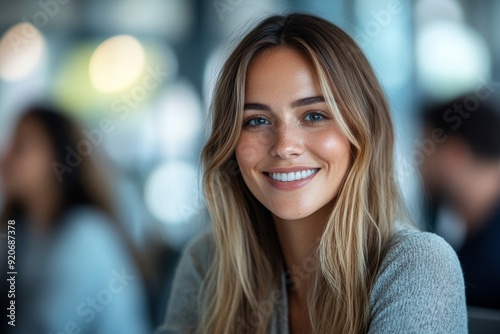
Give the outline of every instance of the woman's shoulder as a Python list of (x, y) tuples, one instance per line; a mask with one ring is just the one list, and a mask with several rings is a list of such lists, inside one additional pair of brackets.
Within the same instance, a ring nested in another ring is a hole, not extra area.
[(452, 248), (443, 238), (433, 233), (420, 231), (415, 228), (407, 226), (402, 226), (396, 230), (391, 240), (385, 256), (380, 266), (378, 278), (376, 284), (383, 284), (386, 279), (408, 280), (410, 284), (416, 284), (417, 287), (421, 282), (437, 281), (441, 280), (449, 282), (450, 278), (454, 280), (457, 285), (463, 285), (463, 276), (461, 266), (455, 251)]
[(76, 207), (68, 211), (61, 217), (57, 231), (53, 239), (52, 253), (55, 254), (58, 262), (57, 267), (67, 266), (71, 268), (71, 263), (78, 262), (83, 271), (89, 268), (101, 267), (105, 268), (129, 263), (128, 254), (125, 244), (110, 218), (103, 212), (95, 208), (88, 206)]
[(381, 267), (381, 271), (395, 263), (411, 263), (415, 265), (419, 262), (427, 267), (433, 267), (438, 270), (443, 269), (443, 265), (454, 267), (460, 271), (460, 265), (456, 253), (448, 243), (441, 237), (433, 233), (420, 231), (413, 227), (404, 225), (398, 227), (395, 231), (391, 240), (385, 257)]
[(199, 234), (190, 241), (184, 249), (183, 254), (177, 267), (164, 323), (155, 333), (195, 333), (200, 317), (200, 296), (203, 291), (203, 283), (213, 259), (215, 246), (212, 232), (209, 230)]
[[(79, 245), (84, 245), (89, 246), (89, 241), (95, 247), (109, 247), (121, 242), (119, 236), (113, 222), (105, 213), (96, 208), (89, 206), (79, 206), (65, 212), (61, 218), (59, 224), (56, 234), (58, 242), (62, 243), (71, 248), (75, 247)], [(72, 247), (68, 244), (74, 245)]]
[(56, 235), (64, 234), (67, 235), (77, 233), (84, 236), (91, 232), (96, 233), (96, 230), (106, 233), (113, 225), (110, 218), (105, 213), (98, 209), (91, 206), (83, 205), (81, 206), (77, 206), (67, 210), (59, 217), (56, 230), (55, 229)]
[(410, 228), (401, 228), (395, 232), (383, 261), (380, 267), (378, 276), (373, 287), (370, 300), (372, 323), (370, 327), (370, 333), (387, 332), (408, 332), (431, 333), (442, 332), (465, 333), (467, 329), (464, 282), (461, 267), (455, 252), (445, 240), (433, 233), (423, 232)]
[(212, 230), (209, 229), (201, 232), (194, 237), (186, 244), (180, 261), (179, 266), (184, 266), (192, 270), (197, 272), (198, 275), (204, 277), (209, 268), (209, 267), (213, 260), (214, 255), (215, 245)]

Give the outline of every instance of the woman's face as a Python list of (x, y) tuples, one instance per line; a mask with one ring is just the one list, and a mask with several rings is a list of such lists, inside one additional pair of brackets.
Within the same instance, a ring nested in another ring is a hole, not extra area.
[(54, 177), (54, 173), (51, 168), (51, 164), (54, 160), (54, 156), (48, 136), (36, 120), (27, 118), (21, 121), (14, 135), (12, 144), (7, 154), (3, 160), (3, 173), (5, 189), (8, 195), (23, 200), (37, 196), (42, 196), (44, 192), (48, 192), (48, 187), (53, 185)]
[(236, 156), (244, 181), (254, 196), (277, 217), (286, 220), (295, 220), (307, 217), (323, 208), (330, 208), (350, 164), (350, 143), (334, 119), (324, 99), (316, 73), (311, 62), (299, 52), (289, 48), (279, 48), (266, 51), (255, 58), (248, 69), (246, 85), (242, 130), (236, 149)]

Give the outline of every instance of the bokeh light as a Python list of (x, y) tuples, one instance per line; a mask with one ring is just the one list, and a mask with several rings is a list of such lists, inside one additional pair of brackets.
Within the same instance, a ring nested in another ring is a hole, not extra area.
[(201, 204), (199, 191), (197, 171), (195, 165), (176, 160), (172, 160), (157, 167), (149, 176), (145, 188), (145, 199), (146, 205), (156, 219), (167, 224), (177, 224), (187, 222), (190, 218), (199, 213), (204, 208)]
[(0, 42), (0, 77), (6, 81), (18, 81), (24, 79), (34, 72), (41, 65), (46, 53), (46, 45), (45, 40), (42, 34), (36, 27), (29, 23), (20, 23), (15, 25), (6, 32)]
[(199, 135), (201, 131), (202, 119), (202, 109), (200, 99), (191, 85), (183, 81), (181, 81), (168, 87), (164, 94), (160, 99), (158, 107), (158, 114), (157, 123), (162, 148), (167, 156), (172, 157), (187, 151), (191, 151), (192, 146)]
[(105, 41), (97, 47), (92, 56), (90, 61), (89, 70), (91, 81), (97, 90), (106, 93), (111, 93), (123, 90), (129, 86), (139, 77), (143, 70), (145, 62), (145, 52), (140, 42), (132, 36), (126, 35), (119, 35), (111, 38)]
[(147, 90), (147, 94), (139, 101), (135, 101), (131, 106), (127, 106), (131, 113), (143, 112), (146, 107), (150, 107), (151, 103), (169, 82), (176, 80), (179, 66), (177, 56), (170, 45), (156, 39), (140, 40), (146, 56), (144, 70), (132, 85), (123, 90), (112, 93), (105, 93), (98, 91), (92, 82), (89, 73), (89, 66), (90, 60), (99, 44), (95, 39), (81, 41), (71, 49), (64, 53), (58, 65), (58, 69), (54, 75), (54, 82), (53, 93), (57, 102), (79, 115), (90, 117), (98, 115), (112, 116), (114, 106), (123, 107), (123, 103), (117, 104), (116, 100), (124, 101), (124, 97), (143, 87), (143, 80), (150, 75), (150, 72), (160, 70), (167, 73), (153, 90)]
[(418, 74), (423, 88), (428, 94), (441, 99), (449, 98), (475, 88), (481, 78), (486, 79), (490, 71), (491, 66), (489, 49), (483, 37), (470, 28), (460, 23), (443, 21), (424, 26), (418, 34), (416, 42), (416, 55)]

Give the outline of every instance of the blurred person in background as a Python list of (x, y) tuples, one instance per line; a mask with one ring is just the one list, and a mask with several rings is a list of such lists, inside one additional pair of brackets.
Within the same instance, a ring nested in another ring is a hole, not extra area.
[(35, 106), (27, 110), (20, 118), (10, 147), (2, 160), (3, 210), (1, 223), (16, 219), (16, 268), (17, 272), (16, 291), (16, 327), (7, 326), (11, 333), (127, 333), (134, 334), (151, 332), (148, 304), (137, 254), (117, 220), (107, 188), (105, 179), (94, 160), (94, 154), (78, 156), (83, 149), (84, 139), (76, 125), (61, 113), (46, 107)]
[(480, 101), (474, 105), (473, 93), (424, 110), (424, 140), (427, 144), (423, 162), (420, 167), (425, 192), (428, 197), (427, 203), (428, 222), (429, 228), (449, 241), (456, 250), (464, 271), (466, 288), (467, 304), (473, 306), (500, 309), (500, 116), (498, 108), (486, 101)]

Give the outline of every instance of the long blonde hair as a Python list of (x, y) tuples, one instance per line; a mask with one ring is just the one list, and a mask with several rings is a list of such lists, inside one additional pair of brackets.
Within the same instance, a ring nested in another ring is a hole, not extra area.
[(283, 259), (270, 213), (248, 190), (239, 172), (234, 153), (241, 129), (246, 75), (250, 62), (262, 51), (277, 47), (292, 48), (301, 52), (311, 61), (317, 72), (322, 91), (330, 109), (351, 144), (352, 162), (337, 196), (316, 253), (317, 266), (309, 293), (309, 313), (313, 333), (362, 333), (368, 330), (370, 319), (370, 294), (382, 260), (389, 245), (394, 223), (398, 217), (402, 206), (393, 175), (393, 131), (389, 108), (381, 88), (369, 63), (355, 42), (342, 30), (326, 20), (307, 14), (293, 13), (283, 16), (273, 16), (263, 20), (243, 38), (226, 61), (218, 78), (211, 107), (212, 115), (211, 134), (202, 152), (204, 192), (213, 223), (213, 234), (215, 241), (215, 257), (204, 283), (201, 308), (202, 317), (199, 332), (208, 333), (265, 333), (269, 324), (276, 292), (279, 287), (283, 266)]

